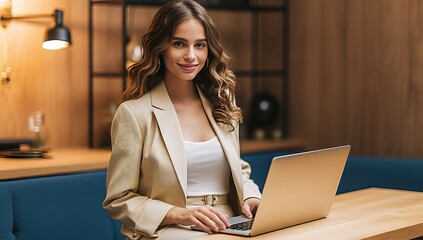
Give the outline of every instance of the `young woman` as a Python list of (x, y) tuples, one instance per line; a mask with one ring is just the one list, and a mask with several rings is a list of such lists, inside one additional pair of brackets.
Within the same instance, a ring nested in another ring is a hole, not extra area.
[[(122, 233), (129, 239), (186, 239), (218, 232), (220, 228), (229, 227), (228, 216), (243, 214), (251, 218), (260, 201), (261, 195), (257, 186), (250, 178), (250, 166), (240, 158), (238, 128), (242, 118), (241, 111), (235, 104), (235, 94), (236, 84), (234, 74), (227, 67), (229, 58), (223, 50), (220, 36), (206, 10), (193, 0), (178, 0), (169, 2), (159, 9), (152, 22), (149, 31), (142, 39), (143, 58), (129, 68), (129, 87), (124, 93), (124, 102), (119, 106), (112, 124), (112, 153), (108, 169), (107, 192), (104, 207), (114, 219), (122, 222)], [(190, 225), (195, 225), (205, 232), (189, 230)]]

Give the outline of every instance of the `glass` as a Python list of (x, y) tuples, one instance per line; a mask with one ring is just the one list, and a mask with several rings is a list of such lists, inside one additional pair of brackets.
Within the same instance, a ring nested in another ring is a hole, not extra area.
[(33, 134), (32, 139), (33, 140), (32, 144), (32, 148), (41, 148), (45, 147), (46, 139), (45, 120), (45, 116), (44, 112), (40, 111), (38, 111), (30, 114), (28, 119), (29, 125), (29, 129), (32, 133)]

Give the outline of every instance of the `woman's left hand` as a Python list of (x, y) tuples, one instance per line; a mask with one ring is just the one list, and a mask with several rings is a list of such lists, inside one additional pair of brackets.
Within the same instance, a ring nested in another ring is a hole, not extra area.
[(247, 218), (252, 218), (253, 216), (253, 214), (252, 213), (256, 211), (260, 203), (260, 199), (256, 198), (249, 198), (245, 200), (242, 207), (242, 211)]

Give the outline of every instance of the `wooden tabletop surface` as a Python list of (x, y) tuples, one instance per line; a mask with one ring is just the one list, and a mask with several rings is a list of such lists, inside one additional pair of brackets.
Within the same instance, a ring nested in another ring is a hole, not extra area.
[(21, 178), (37, 176), (62, 174), (105, 169), (107, 168), (108, 163), (111, 151), (109, 150), (82, 148), (66, 148), (62, 149), (53, 149), (45, 155), (49, 156), (45, 158), (0, 158), (0, 180)]
[(407, 239), (412, 239), (423, 235), (423, 193), (407, 191), (373, 188), (337, 195), (330, 214), (327, 218), (283, 229), (254, 237), (247, 238), (224, 234), (214, 234), (200, 239), (205, 240), (239, 240), (243, 239), (260, 240), (306, 240), (323, 239), (327, 240), (352, 239), (370, 239), (375, 240), (390, 239), (394, 240)]

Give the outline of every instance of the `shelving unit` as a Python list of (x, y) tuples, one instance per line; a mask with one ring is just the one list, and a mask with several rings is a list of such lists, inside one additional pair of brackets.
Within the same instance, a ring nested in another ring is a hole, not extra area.
[[(126, 88), (126, 83), (127, 73), (126, 68), (127, 54), (126, 49), (128, 41), (127, 38), (128, 35), (127, 8), (131, 6), (154, 7), (158, 7), (163, 4), (163, 1), (127, 0), (109, 0), (111, 1), (89, 0), (89, 7), (89, 97), (89, 144), (90, 148), (99, 147), (95, 142), (94, 101), (94, 83), (97, 78), (115, 78), (121, 80), (120, 86), (122, 91)], [(283, 5), (262, 6), (258, 5), (241, 5), (237, 6), (229, 5), (208, 5), (204, 6), (211, 12), (216, 11), (240, 11), (247, 12), (252, 14), (252, 22), (251, 47), (250, 51), (251, 57), (251, 70), (234, 71), (237, 77), (250, 77), (252, 85), (251, 90), (251, 96), (254, 96), (258, 85), (258, 79), (264, 77), (276, 77), (281, 78), (282, 83), (282, 87), (281, 91), (282, 95), (281, 111), (282, 130), (285, 139), (289, 135), (288, 130), (288, 88), (289, 50), (289, 42), (288, 38), (289, 28), (289, 0), (282, 0)], [(121, 16), (121, 54), (121, 63), (120, 70), (116, 71), (97, 71), (94, 67), (94, 27), (93, 16), (95, 8), (99, 6), (108, 6), (120, 8)], [(257, 44), (259, 36), (255, 34), (259, 28), (259, 14), (263, 13), (277, 13), (283, 14), (282, 35), (283, 33), (282, 61), (281, 68), (272, 70), (259, 70)]]

